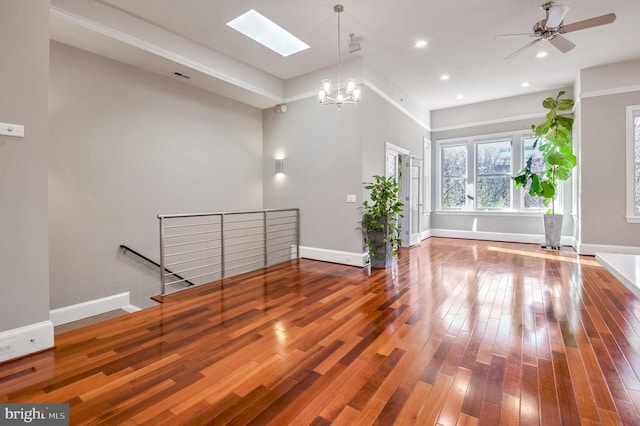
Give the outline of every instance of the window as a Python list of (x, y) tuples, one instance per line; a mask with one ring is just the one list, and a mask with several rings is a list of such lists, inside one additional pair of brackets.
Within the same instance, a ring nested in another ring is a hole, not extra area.
[[(523, 138), (523, 165), (530, 158), (533, 156), (532, 160), (531, 169), (534, 172), (538, 173), (544, 170), (544, 163), (543, 156), (537, 145), (535, 149), (533, 146), (537, 138)], [(532, 197), (528, 192), (531, 184), (529, 182), (523, 190), (523, 207), (526, 209), (540, 209), (545, 208), (542, 197)]]
[(501, 141), (480, 143), (476, 144), (476, 204), (478, 209), (502, 209), (511, 207), (511, 140), (505, 140)]
[[(544, 170), (543, 155), (534, 145), (536, 138), (531, 136), (531, 132), (513, 132), (502, 134), (436, 141), (436, 168), (436, 206), (437, 211), (508, 212), (536, 213), (545, 208), (542, 198), (529, 196), (527, 188), (514, 188), (511, 176), (523, 167), (527, 160), (532, 157), (532, 168), (535, 172)], [(638, 166), (640, 184), (640, 143), (639, 141)], [(640, 188), (638, 194), (639, 218), (640, 223)]]
[(467, 170), (467, 149), (465, 145), (460, 145), (456, 146), (446, 146), (442, 147), (441, 157), (442, 185), (441, 192), (442, 208), (446, 209), (461, 208), (465, 206), (466, 198)]
[(627, 218), (627, 222), (632, 223), (640, 223), (640, 105), (627, 106)]

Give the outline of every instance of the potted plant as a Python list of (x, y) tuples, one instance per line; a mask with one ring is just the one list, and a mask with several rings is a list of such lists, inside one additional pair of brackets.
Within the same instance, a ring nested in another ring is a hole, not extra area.
[(372, 268), (386, 268), (391, 266), (392, 259), (396, 254), (401, 242), (399, 221), (404, 205), (399, 199), (399, 187), (396, 178), (374, 175), (374, 182), (365, 184), (365, 189), (370, 190), (370, 201), (363, 201), (363, 217), (361, 222), (365, 244), (368, 248)]
[(542, 104), (548, 111), (545, 121), (538, 125), (532, 125), (531, 128), (536, 138), (533, 147), (541, 152), (544, 166), (540, 171), (532, 170), (534, 155), (526, 161), (525, 167), (513, 178), (515, 188), (529, 186), (528, 193), (532, 196), (542, 197), (544, 204), (548, 209), (543, 217), (545, 230), (545, 244), (547, 248), (559, 249), (562, 225), (562, 214), (555, 214), (555, 202), (557, 198), (560, 181), (564, 181), (570, 178), (572, 169), (576, 166), (577, 160), (572, 147), (571, 138), (573, 123), (574, 119), (559, 114), (563, 111), (571, 111), (575, 102), (569, 98), (561, 98), (566, 93), (561, 90), (555, 98), (549, 97), (544, 100)]

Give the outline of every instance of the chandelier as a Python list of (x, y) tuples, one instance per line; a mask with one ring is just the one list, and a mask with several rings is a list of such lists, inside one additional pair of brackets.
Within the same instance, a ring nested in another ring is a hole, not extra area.
[(361, 89), (356, 84), (354, 79), (350, 78), (347, 81), (346, 87), (344, 91), (341, 86), (341, 81), (340, 68), (341, 64), (340, 47), (340, 14), (344, 9), (343, 5), (338, 4), (333, 7), (338, 16), (338, 69), (338, 82), (335, 92), (335, 97), (333, 94), (330, 79), (324, 79), (322, 82), (322, 86), (318, 94), (318, 99), (321, 105), (326, 105), (335, 104), (340, 109), (343, 104), (358, 104), (361, 97)]

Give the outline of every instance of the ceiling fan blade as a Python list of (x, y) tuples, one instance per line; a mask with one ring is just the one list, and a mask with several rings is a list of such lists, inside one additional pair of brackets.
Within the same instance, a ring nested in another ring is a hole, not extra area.
[(495, 38), (507, 38), (522, 37), (526, 36), (529, 37), (533, 37), (537, 34), (533, 33), (520, 33), (518, 34), (506, 34), (496, 35)]
[(542, 40), (543, 39), (539, 38), (529, 43), (523, 47), (517, 50), (506, 57), (505, 59), (510, 59), (514, 57), (522, 52), (527, 49), (531, 47)]
[(546, 27), (551, 28), (556, 28), (560, 26), (564, 18), (568, 12), (570, 8), (569, 6), (561, 5), (552, 6), (549, 12), (549, 16), (546, 23)]
[(549, 42), (555, 47), (563, 53), (565, 53), (571, 50), (575, 47), (575, 44), (570, 41), (564, 37), (560, 35), (557, 35), (550, 39), (549, 38)]
[(602, 25), (609, 24), (615, 21), (616, 17), (615, 13), (611, 13), (604, 15), (585, 20), (562, 26), (558, 31), (558, 32), (562, 34), (575, 31), (589, 28)]

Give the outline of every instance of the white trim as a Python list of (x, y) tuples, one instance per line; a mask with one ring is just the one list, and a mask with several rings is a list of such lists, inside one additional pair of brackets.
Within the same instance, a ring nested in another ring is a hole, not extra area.
[(362, 83), (397, 109), (404, 114), (426, 130), (430, 132), (433, 130), (421, 120), (410, 112), (399, 103), (392, 98), (379, 88), (370, 81), (365, 78)]
[(580, 243), (577, 248), (578, 254), (589, 255), (595, 255), (598, 253), (606, 253), (623, 254), (640, 255), (640, 247), (634, 246), (605, 245), (601, 244), (588, 244)]
[(639, 277), (640, 257), (635, 255), (616, 254), (608, 253), (596, 253), (596, 260), (602, 265), (613, 275), (633, 292), (636, 296), (640, 297)]
[(0, 332), (0, 363), (34, 353), (49, 349), (54, 347), (54, 327), (52, 321), (45, 321), (14, 329), (2, 332)]
[[(499, 241), (508, 242), (545, 244), (545, 239), (544, 235), (532, 234), (522, 234), (497, 232), (469, 231), (445, 229), (430, 229), (431, 236), (435, 237), (456, 238), (476, 240)], [(576, 241), (573, 236), (561, 236), (561, 245), (576, 247)]]
[(130, 306), (130, 292), (122, 293), (102, 298), (76, 304), (56, 309), (50, 311), (50, 317), (53, 324), (57, 326), (82, 319), (119, 309), (123, 309)]
[(130, 304), (127, 305), (122, 307), (121, 309), (129, 313), (132, 313), (137, 312), (143, 310), (140, 307)]
[(626, 152), (625, 150), (626, 158), (626, 214), (625, 218), (628, 223), (640, 223), (640, 216), (635, 215), (635, 180), (635, 143), (634, 120), (634, 113), (640, 113), (640, 105), (631, 105), (626, 107)]
[(534, 114), (530, 114), (517, 116), (513, 116), (504, 118), (474, 122), (467, 123), (437, 128), (432, 129), (432, 132), (436, 132), (454, 130), (474, 127), (478, 127), (486, 125), (496, 124), (509, 122), (516, 121), (533, 119), (545, 117), (547, 113), (536, 113)]
[(464, 216), (484, 216), (507, 217), (540, 217), (544, 214), (545, 210), (540, 209), (540, 210), (529, 209), (523, 210), (480, 210), (476, 211), (470, 210), (464, 210), (460, 209), (456, 210), (438, 210), (433, 213), (439, 215)]
[(422, 233), (421, 234), (421, 239), (424, 240), (430, 238), (432, 235), (431, 229), (420, 232)]
[(627, 93), (631, 92), (640, 91), (640, 85), (633, 85), (627, 86), (592, 91), (588, 92), (584, 92), (579, 95), (581, 99), (594, 97), (598, 97), (619, 94)]
[(341, 251), (320, 248), (300, 246), (300, 257), (309, 259), (329, 262), (343, 264), (353, 266), (364, 267), (368, 258), (368, 252), (361, 253)]
[(50, 10), (51, 14), (61, 19), (86, 29), (134, 47), (187, 67), (243, 89), (247, 90), (270, 99), (281, 99), (281, 94), (270, 93), (256, 85), (250, 84), (229, 74), (225, 73), (162, 47), (92, 20), (52, 5)]
[(405, 148), (400, 147), (391, 143), (387, 141), (385, 141), (385, 150), (387, 151), (389, 150), (396, 151), (400, 154), (406, 155), (410, 155), (410, 151)]

